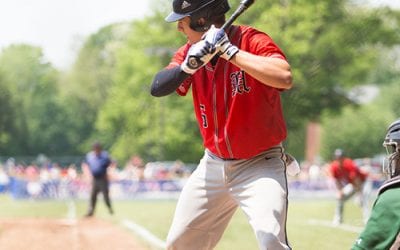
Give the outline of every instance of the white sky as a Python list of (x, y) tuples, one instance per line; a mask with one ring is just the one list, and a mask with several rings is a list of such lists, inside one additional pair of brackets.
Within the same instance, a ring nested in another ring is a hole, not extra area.
[(369, 0), (373, 5), (377, 6), (381, 6), (385, 5), (390, 6), (394, 8), (399, 9), (400, 7), (400, 0)]
[(0, 0), (0, 49), (14, 43), (25, 43), (42, 47), (44, 51), (45, 57), (57, 67), (62, 68), (68, 67), (73, 61), (76, 55), (77, 47), (81, 45), (75, 41), (78, 37), (82, 39), (98, 31), (100, 28), (109, 24), (121, 21), (128, 21), (145, 16), (149, 7), (150, 0)]
[[(27, 43), (33, 45), (42, 47), (46, 58), (58, 68), (66, 68), (73, 62), (80, 44), (76, 41), (81, 41), (86, 37), (98, 31), (101, 27), (115, 22), (132, 20), (143, 17), (147, 12), (151, 1), (147, 0), (0, 0), (0, 49), (13, 43)], [(400, 8), (400, 0), (369, 0), (374, 6), (391, 5), (396, 8)], [(366, 0), (359, 0), (363, 2)]]

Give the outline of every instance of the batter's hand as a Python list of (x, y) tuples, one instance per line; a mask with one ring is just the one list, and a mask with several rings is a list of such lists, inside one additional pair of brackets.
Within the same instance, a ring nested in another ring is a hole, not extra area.
[(223, 29), (217, 28), (213, 25), (212, 25), (208, 31), (203, 35), (202, 39), (207, 41), (215, 45), (216, 49), (219, 51), (219, 55), (223, 58), (228, 61), (239, 51), (238, 47), (232, 44), (231, 43), (226, 33)]
[(196, 43), (191, 46), (184, 61), (181, 65), (181, 69), (185, 72), (189, 74), (193, 74), (200, 68), (209, 62), (218, 51), (215, 46), (211, 43), (205, 40), (200, 40), (200, 41)]

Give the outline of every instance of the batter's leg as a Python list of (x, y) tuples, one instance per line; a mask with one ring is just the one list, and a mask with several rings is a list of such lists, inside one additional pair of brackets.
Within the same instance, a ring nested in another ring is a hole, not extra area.
[(186, 183), (179, 198), (172, 224), (167, 237), (167, 249), (186, 250), (213, 249), (220, 239), (232, 216), (236, 210), (237, 205), (229, 195), (224, 183), (223, 166), (222, 162), (215, 161), (206, 154), (196, 169)]
[(240, 204), (241, 209), (244, 211), (255, 233), (260, 249), (263, 250), (271, 249), (278, 250), (284, 250), (291, 249), (287, 239), (286, 227), (288, 203), (287, 183), (285, 169), (285, 164), (281, 157), (283, 156), (279, 152), (270, 152), (265, 155), (260, 156), (247, 162), (240, 163), (231, 167), (231, 173), (234, 177), (231, 182), (232, 193)]

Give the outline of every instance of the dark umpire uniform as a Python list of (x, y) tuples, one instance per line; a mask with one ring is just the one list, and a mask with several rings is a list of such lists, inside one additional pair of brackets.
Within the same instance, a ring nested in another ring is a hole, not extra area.
[(86, 155), (85, 162), (88, 166), (91, 173), (93, 177), (92, 185), (92, 189), (90, 197), (90, 204), (88, 212), (86, 216), (93, 216), (95, 209), (97, 200), (97, 196), (99, 192), (103, 193), (104, 200), (109, 210), (110, 214), (113, 214), (113, 211), (109, 195), (109, 182), (107, 174), (107, 168), (111, 165), (111, 160), (107, 152), (102, 150), (102, 146), (98, 143), (94, 143), (93, 146), (93, 150)]

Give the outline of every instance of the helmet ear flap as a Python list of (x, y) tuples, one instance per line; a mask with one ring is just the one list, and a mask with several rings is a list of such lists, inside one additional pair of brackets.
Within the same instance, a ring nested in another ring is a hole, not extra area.
[(199, 18), (197, 21), (197, 25), (202, 26), (203, 26), (207, 23), (206, 22), (205, 18), (201, 17), (203, 18)]
[(210, 28), (211, 24), (212, 23), (207, 22), (207, 21), (204, 17), (196, 18), (192, 18), (191, 16), (191, 19), (190, 28), (196, 31), (201, 32), (207, 31)]
[(227, 0), (210, 0), (209, 4), (205, 5), (193, 12), (190, 16), (191, 19), (190, 28), (196, 31), (200, 32), (204, 32), (208, 30), (214, 22), (222, 20), (221, 26), (225, 20), (224, 14), (230, 10), (230, 6)]

